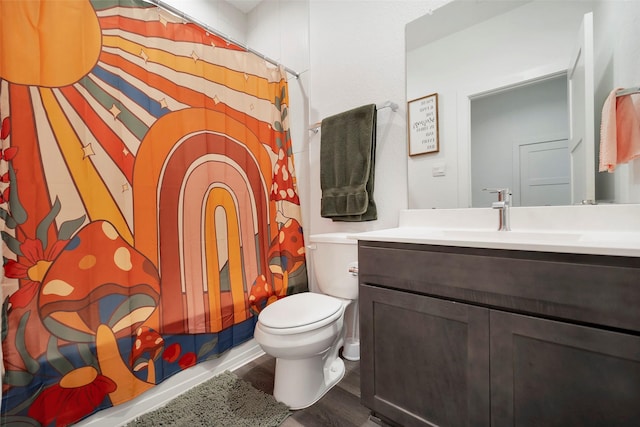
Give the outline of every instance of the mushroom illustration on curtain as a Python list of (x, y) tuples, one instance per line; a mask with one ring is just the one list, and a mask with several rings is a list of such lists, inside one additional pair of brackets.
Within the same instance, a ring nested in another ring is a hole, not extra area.
[(0, 2), (0, 105), (1, 137), (0, 168), (0, 212), (4, 273), (3, 277), (2, 336), (3, 356), (2, 425), (69, 425), (101, 409), (126, 402), (178, 372), (221, 353), (251, 338), (258, 314), (269, 302), (308, 289), (305, 255), (288, 120), (289, 97), (285, 71), (243, 49), (141, 0), (73, 0), (61, 1)]

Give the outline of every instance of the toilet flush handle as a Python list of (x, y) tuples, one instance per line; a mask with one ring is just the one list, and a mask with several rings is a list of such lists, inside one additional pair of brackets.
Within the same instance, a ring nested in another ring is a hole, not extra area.
[(358, 276), (358, 266), (357, 262), (349, 265), (348, 270), (349, 273), (353, 276)]

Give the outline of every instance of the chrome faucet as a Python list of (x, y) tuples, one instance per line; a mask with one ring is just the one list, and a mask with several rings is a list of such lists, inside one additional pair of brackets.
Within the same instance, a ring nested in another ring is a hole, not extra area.
[(492, 203), (492, 208), (499, 210), (499, 224), (498, 231), (510, 231), (510, 226), (509, 207), (511, 203), (511, 191), (507, 188), (484, 188), (483, 191), (487, 191), (498, 194), (498, 201)]

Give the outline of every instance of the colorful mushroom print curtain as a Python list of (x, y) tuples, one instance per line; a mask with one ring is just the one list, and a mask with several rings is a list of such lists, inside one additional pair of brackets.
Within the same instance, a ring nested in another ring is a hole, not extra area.
[(221, 353), (251, 338), (259, 311), (274, 300), (307, 289), (304, 248), (288, 124), (288, 96), (285, 72), (256, 56), (158, 8), (138, 0), (0, 1), (0, 118), (1, 124), (0, 205), (3, 263), (2, 349), (3, 353), (2, 425), (65, 426), (102, 409), (123, 403), (148, 390), (171, 375)]

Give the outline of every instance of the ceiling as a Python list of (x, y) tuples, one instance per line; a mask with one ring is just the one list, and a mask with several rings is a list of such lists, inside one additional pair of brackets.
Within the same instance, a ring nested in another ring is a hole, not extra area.
[(225, 0), (225, 1), (244, 13), (248, 13), (255, 8), (258, 4), (262, 2), (262, 0)]

